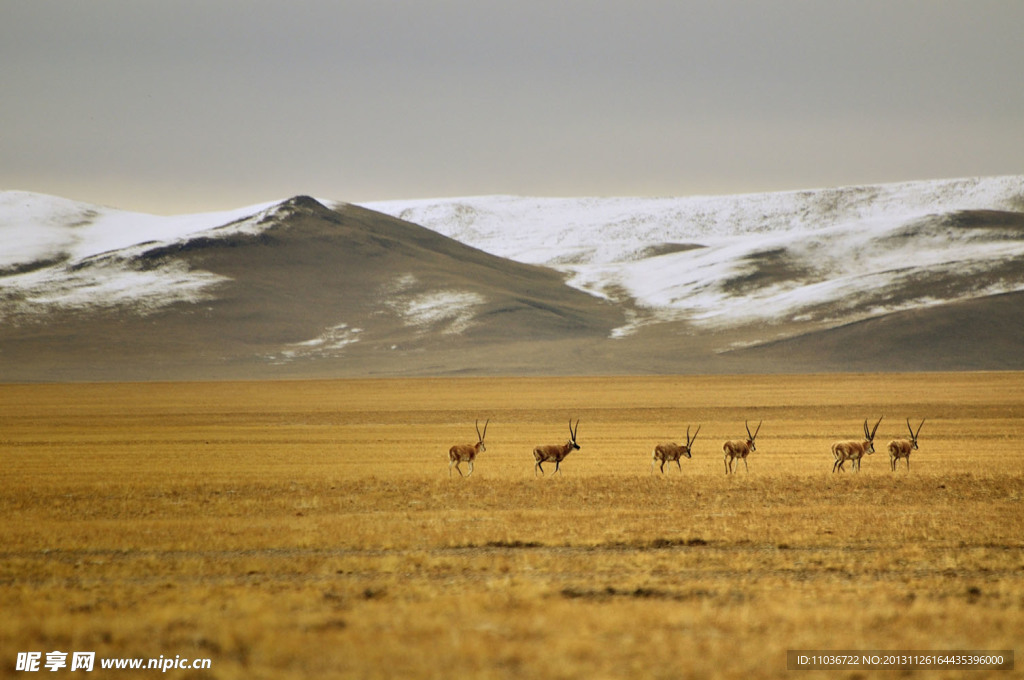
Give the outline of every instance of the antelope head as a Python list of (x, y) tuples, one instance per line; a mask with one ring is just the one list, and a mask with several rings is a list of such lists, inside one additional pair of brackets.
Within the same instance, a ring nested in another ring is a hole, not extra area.
[(909, 432), (911, 438), (910, 440), (913, 450), (918, 450), (918, 437), (920, 430), (923, 426), (925, 420), (922, 420), (916, 433), (911, 426), (909, 419), (906, 420)]
[(699, 431), (701, 426), (698, 426), (697, 430), (691, 439), (689, 432), (690, 428), (688, 424), (687, 433), (687, 442), (684, 451), (684, 455), (688, 458), (692, 458), (691, 451), (692, 444), (693, 444)]
[(870, 454), (875, 452), (873, 441), (882, 418), (880, 418), (872, 430), (868, 430), (868, 420), (864, 420), (864, 430), (865, 440), (867, 444), (865, 451)]
[(579, 419), (578, 419), (574, 430), (571, 419), (571, 417), (569, 421), (570, 440), (566, 445), (572, 449), (580, 450), (580, 447), (576, 441), (577, 432), (578, 432)]
[(487, 427), (489, 423), (489, 419), (485, 420), (485, 425), (482, 435), (479, 427), (478, 420), (475, 421), (475, 425), (478, 438), (478, 446), (480, 451), (486, 451), (484, 440), (486, 435)]
[(763, 421), (760, 421), (756, 429), (752, 435), (749, 429), (749, 424), (745, 420), (745, 425), (748, 436), (747, 442), (749, 445), (751, 451), (756, 451), (755, 440)]

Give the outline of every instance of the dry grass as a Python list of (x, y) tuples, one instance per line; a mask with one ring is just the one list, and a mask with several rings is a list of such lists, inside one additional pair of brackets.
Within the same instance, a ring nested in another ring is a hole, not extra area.
[[(4, 463), (0, 515), (0, 676), (12, 675), (17, 651), (96, 651), (99, 656), (210, 657), (214, 668), (193, 674), (203, 678), (404, 677), (665, 677), (765, 678), (786, 676), (786, 649), (1012, 649), (1024, 636), (1024, 455), (1024, 375), (978, 374), (378, 381), (0, 386), (0, 442)], [(830, 441), (858, 435), (862, 419), (881, 416), (878, 453), (865, 458), (861, 473), (831, 474)], [(536, 444), (564, 442), (570, 417), (580, 417), (579, 443), (558, 477), (534, 478), (531, 451)], [(765, 420), (748, 473), (725, 477), (720, 442), (743, 435), (743, 419)], [(491, 418), (487, 444), (470, 479), (447, 476), (447, 447), (472, 440), (474, 419)], [(703, 425), (691, 459), (651, 476), (649, 453), (658, 440), (683, 438), (687, 423)], [(927, 418), (909, 471), (890, 472), (884, 443), (905, 433), (904, 418)]]

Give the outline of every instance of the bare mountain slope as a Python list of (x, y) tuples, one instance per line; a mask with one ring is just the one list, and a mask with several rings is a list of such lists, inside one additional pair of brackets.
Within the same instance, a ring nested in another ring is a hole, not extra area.
[[(89, 275), (115, 269), (140, 277), (156, 272), (179, 272), (182, 281), (194, 280), (192, 298), (168, 302), (139, 294), (97, 304), (74, 304), (65, 275), (62, 289), (47, 292), (45, 281), (13, 301), (11, 289), (5, 291), (6, 322), (0, 330), (1, 379), (7, 380), (69, 380), (208, 378), (439, 372), (478, 370), (504, 365), (508, 371), (529, 370), (535, 351), (518, 352), (523, 343), (552, 343), (553, 358), (577, 344), (602, 339), (623, 320), (619, 308), (565, 285), (560, 274), (543, 268), (503, 260), (417, 226), (354, 205), (330, 209), (308, 197), (296, 197), (248, 218), (167, 242), (144, 243), (59, 265), (84, 288), (96, 287)], [(31, 315), (25, 311), (25, 296), (36, 296)]]
[(894, 313), (846, 325), (729, 352), (721, 357), (725, 363), (744, 371), (756, 370), (760, 367), (779, 372), (853, 371), (857, 372), (953, 370), (1024, 370), (1024, 293), (1008, 293)]

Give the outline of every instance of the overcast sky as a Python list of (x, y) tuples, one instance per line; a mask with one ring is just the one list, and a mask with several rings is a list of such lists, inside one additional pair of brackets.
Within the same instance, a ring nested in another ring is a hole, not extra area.
[(1024, 172), (1024, 2), (1009, 0), (706, 1), (454, 0), (448, 2), (372, 0), (1, 0), (0, 5), (0, 188), (36, 191), (133, 210), (174, 213), (230, 208), (301, 194), (350, 201), (505, 193), (548, 196), (675, 195), (745, 192)]

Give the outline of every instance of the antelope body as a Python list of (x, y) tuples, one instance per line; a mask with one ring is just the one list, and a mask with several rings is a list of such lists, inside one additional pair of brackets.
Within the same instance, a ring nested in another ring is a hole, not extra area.
[(581, 447), (576, 443), (576, 434), (578, 430), (579, 421), (578, 419), (574, 430), (571, 419), (569, 422), (570, 440), (566, 443), (561, 445), (542, 445), (535, 447), (533, 454), (536, 462), (535, 469), (535, 477), (538, 470), (543, 474), (542, 462), (555, 462), (555, 473), (560, 472), (560, 464), (562, 460), (574, 450), (580, 450)]
[(660, 470), (663, 474), (665, 463), (675, 461), (681, 473), (680, 458), (684, 456), (689, 459), (691, 458), (691, 448), (701, 427), (699, 425), (691, 440), (688, 425), (687, 432), (687, 442), (685, 446), (681, 446), (674, 442), (658, 444), (654, 449), (652, 454), (651, 473), (653, 474), (655, 462), (660, 461)]
[[(725, 452), (725, 474), (732, 472), (732, 463), (737, 459), (742, 459), (744, 469), (749, 472), (751, 471), (750, 466), (746, 465), (746, 459), (752, 451), (758, 450), (754, 442), (761, 430), (761, 425), (764, 421), (758, 422), (758, 429), (754, 430), (754, 434), (751, 434), (751, 428), (750, 423), (743, 421), (743, 425), (746, 429), (746, 439), (726, 441), (722, 446), (722, 451)], [(739, 467), (737, 464), (736, 468), (738, 471)]]
[(911, 426), (908, 418), (907, 423), (910, 436), (910, 440), (904, 439), (897, 439), (889, 442), (888, 447), (892, 472), (895, 471), (899, 459), (903, 457), (906, 461), (907, 470), (909, 471), (909, 459), (910, 455), (913, 450), (918, 450), (918, 436), (921, 428), (926, 421), (922, 420), (916, 433)]
[[(470, 476), (473, 471), (475, 459), (479, 452), (486, 451), (484, 440), (489, 419), (485, 422), (485, 426), (482, 435), (479, 428), (478, 419), (475, 423), (478, 440), (476, 444), (457, 444), (452, 446), (449, 450), (449, 475), (451, 478), (452, 467), (459, 471), (460, 476)], [(459, 466), (460, 462), (467, 462), (469, 466), (469, 473), (464, 475)]]
[(861, 466), (861, 460), (865, 454), (871, 454), (875, 452), (873, 441), (878, 427), (882, 419), (881, 417), (873, 429), (869, 430), (867, 420), (863, 424), (865, 438), (861, 441), (852, 440), (848, 441), (838, 441), (833, 443), (831, 449), (835, 460), (832, 472), (843, 471), (843, 465), (847, 460), (852, 461), (852, 468), (859, 471)]
[(745, 465), (746, 472), (750, 472), (747, 463), (747, 457), (751, 451), (756, 451), (755, 440), (763, 421), (760, 421), (758, 427), (752, 435), (750, 432), (749, 425), (745, 420), (745, 426), (748, 436), (747, 440), (736, 440), (726, 441), (723, 446), (726, 474), (730, 474), (733, 470), (733, 463), (735, 459), (742, 459)]

